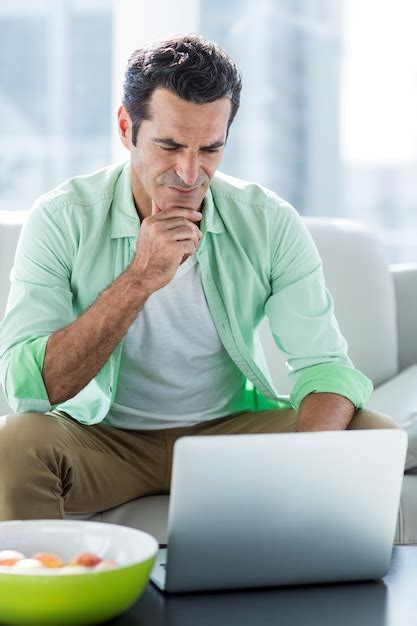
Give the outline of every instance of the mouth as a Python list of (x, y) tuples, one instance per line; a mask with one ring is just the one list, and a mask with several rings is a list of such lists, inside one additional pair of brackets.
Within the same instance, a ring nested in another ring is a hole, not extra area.
[(181, 195), (188, 196), (192, 195), (194, 193), (198, 190), (198, 187), (193, 188), (191, 189), (187, 189), (170, 186), (169, 185), (169, 189), (170, 189), (177, 193)]

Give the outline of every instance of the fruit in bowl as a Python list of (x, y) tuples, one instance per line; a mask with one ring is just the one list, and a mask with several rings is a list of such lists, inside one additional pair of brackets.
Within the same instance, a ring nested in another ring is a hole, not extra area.
[(30, 572), (47, 573), (44, 568), (54, 568), (56, 574), (71, 573), (70, 574), (93, 571), (101, 571), (116, 566), (117, 562), (113, 559), (103, 559), (95, 554), (88, 552), (84, 552), (74, 555), (67, 565), (55, 554), (51, 553), (39, 552), (27, 558), (23, 553), (13, 550), (0, 551), (0, 573), (26, 573)]
[(55, 554), (39, 552), (35, 554), (30, 558), (40, 561), (41, 565), (52, 568), (59, 568), (64, 566), (64, 562)]
[(74, 556), (70, 561), (70, 565), (78, 565), (88, 567), (93, 567), (99, 564), (103, 560), (96, 555), (92, 553), (84, 552), (85, 553), (80, 553)]
[(21, 560), (25, 558), (23, 554), (17, 551), (13, 550), (2, 550), (0, 553), (0, 566), (13, 566), (16, 562)]
[(95, 624), (115, 617), (128, 608), (141, 596), (148, 582), (159, 545), (153, 537), (141, 531), (119, 525), (80, 521), (58, 520), (25, 520), (0, 523), (0, 623), (15, 624), (73, 624)]

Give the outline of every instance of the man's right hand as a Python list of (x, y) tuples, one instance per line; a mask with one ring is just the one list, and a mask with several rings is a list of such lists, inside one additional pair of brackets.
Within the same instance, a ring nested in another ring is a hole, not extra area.
[(151, 293), (167, 285), (173, 278), (183, 258), (194, 253), (202, 236), (201, 232), (195, 222), (199, 222), (202, 217), (202, 213), (191, 209), (181, 208), (168, 209), (163, 211), (152, 201), (152, 214), (142, 221), (137, 242), (135, 257), (131, 264), (130, 269), (146, 287)]

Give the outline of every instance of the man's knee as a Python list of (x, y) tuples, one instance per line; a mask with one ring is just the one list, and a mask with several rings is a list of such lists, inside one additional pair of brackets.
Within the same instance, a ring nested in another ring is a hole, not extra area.
[(362, 409), (357, 411), (350, 423), (347, 429), (396, 429), (401, 427), (390, 417), (367, 409)]
[(61, 451), (65, 449), (68, 438), (66, 434), (64, 424), (50, 415), (32, 412), (9, 415), (0, 427), (0, 520), (46, 518), (57, 518), (63, 516), (62, 504), (59, 500), (61, 486), (59, 458)]
[(53, 442), (59, 441), (62, 428), (54, 417), (41, 413), (32, 412), (28, 413), (24, 413), (8, 415), (0, 427), (0, 459), (8, 462), (13, 458), (18, 462), (23, 460), (26, 451), (35, 449), (39, 451), (48, 446)]

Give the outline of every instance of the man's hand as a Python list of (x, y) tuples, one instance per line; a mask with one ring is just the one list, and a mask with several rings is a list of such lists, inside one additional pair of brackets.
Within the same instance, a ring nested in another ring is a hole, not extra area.
[(138, 237), (135, 257), (130, 268), (151, 293), (167, 285), (173, 278), (179, 266), (184, 258), (194, 253), (202, 236), (201, 232), (195, 222), (199, 222), (202, 217), (202, 213), (191, 209), (181, 208), (168, 209), (163, 211), (152, 201), (152, 214), (143, 220)]
[(308, 431), (320, 431), (345, 430), (348, 426), (355, 414), (355, 407), (351, 401), (345, 397), (334, 393), (312, 393), (305, 397), (300, 406), (298, 414), (297, 427), (297, 432)]

